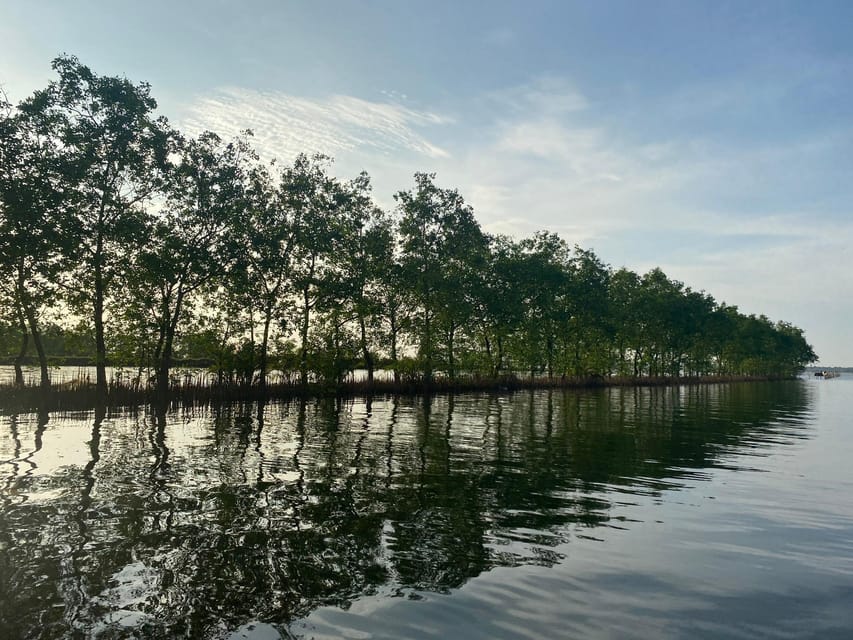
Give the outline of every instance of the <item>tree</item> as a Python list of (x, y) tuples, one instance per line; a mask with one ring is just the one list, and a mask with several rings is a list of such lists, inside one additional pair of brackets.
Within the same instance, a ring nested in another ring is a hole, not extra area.
[(134, 276), (129, 279), (131, 296), (144, 304), (155, 332), (153, 356), (158, 390), (163, 393), (167, 390), (176, 334), (190, 296), (226, 273), (237, 253), (235, 227), (243, 218), (247, 159), (253, 156), (245, 138), (225, 144), (216, 134), (205, 132), (195, 139), (177, 138), (175, 149), (178, 159), (169, 174), (164, 208), (149, 221), (148, 240), (142, 250), (135, 255)]
[(565, 318), (565, 333), (563, 337), (568, 351), (564, 370), (570, 368), (575, 376), (581, 376), (608, 371), (610, 366), (608, 348), (610, 307), (608, 292), (610, 276), (610, 271), (591, 250), (585, 250), (576, 246), (570, 264), (567, 283), (568, 293), (566, 300), (568, 311)]
[[(324, 306), (345, 321), (355, 322), (358, 348), (367, 371), (368, 383), (373, 383), (376, 357), (370, 335), (377, 329), (382, 306), (381, 282), (386, 268), (392, 261), (392, 229), (390, 219), (372, 202), (369, 176), (364, 172), (343, 187), (344, 196), (340, 208), (339, 225), (340, 233), (336, 249), (330, 257), (330, 272)], [(396, 351), (396, 345), (392, 343), (392, 351)]]
[(285, 328), (287, 295), (292, 284), (294, 255), (303, 207), (294, 206), (291, 180), (292, 176), (287, 169), (280, 173), (277, 182), (268, 168), (259, 166), (251, 172), (247, 202), (250, 209), (242, 233), (246, 248), (239, 260), (245, 286), (240, 292), (248, 304), (257, 303), (261, 307), (262, 327), (259, 380), (260, 387), (265, 388), (269, 364), (269, 345), (271, 328), (274, 320), (278, 320), (280, 327)]
[(298, 324), (300, 344), (299, 360), (301, 385), (308, 384), (309, 341), (309, 331), (311, 324), (311, 316), (322, 297), (327, 291), (325, 286), (329, 274), (330, 264), (329, 259), (337, 245), (341, 233), (339, 216), (345, 197), (338, 182), (326, 173), (328, 159), (323, 156), (308, 157), (300, 154), (292, 166), (283, 172), (283, 185), (286, 201), (295, 211), (296, 228), (293, 275), (293, 287), (297, 298), (295, 313)]
[(406, 332), (411, 327), (411, 308), (407, 303), (404, 272), (399, 253), (394, 246), (397, 236), (393, 222), (391, 220), (389, 231), (391, 236), (387, 259), (379, 263), (374, 295), (377, 306), (378, 335), (381, 342), (388, 345), (388, 355), (393, 373), (394, 382), (399, 383), (401, 379), (399, 364), (401, 349)]
[(642, 347), (645, 354), (649, 374), (653, 376), (666, 375), (678, 375), (684, 340), (683, 310), (681, 304), (684, 294), (683, 283), (669, 279), (661, 269), (655, 268), (642, 276), (640, 283), (640, 303), (643, 316)]
[(495, 236), (488, 239), (490, 244), (486, 267), (475, 273), (474, 298), (475, 317), (484, 349), (483, 357), (486, 365), (486, 375), (496, 378), (500, 376), (505, 366), (506, 347), (510, 338), (522, 324), (525, 310), (523, 302), (523, 275), (524, 259), (519, 244), (504, 236)]
[(44, 95), (37, 94), (14, 109), (5, 99), (0, 101), (0, 267), (3, 273), (0, 282), (0, 292), (21, 331), (21, 348), (15, 362), (16, 384), (23, 384), (21, 365), (31, 335), (38, 355), (41, 387), (47, 388), (50, 383), (47, 359), (39, 324), (42, 310), (55, 300), (56, 290), (55, 284), (61, 269), (59, 257), (69, 247), (67, 218), (71, 201), (68, 191), (60, 141), (52, 134), (58, 120), (54, 117), (41, 117), (40, 113), (45, 103)]
[(486, 240), (470, 208), (456, 190), (438, 188), (434, 183), (435, 174), (415, 173), (415, 189), (399, 192), (395, 195), (401, 215), (399, 228), (401, 260), (405, 288), (413, 305), (423, 377), (428, 384), (432, 379), (436, 355), (437, 332), (443, 324), (447, 354), (446, 365), (450, 378), (454, 377), (454, 333), (470, 313), (470, 300), (462, 286), (470, 280), (472, 262), (485, 256)]
[(776, 355), (775, 372), (780, 375), (792, 375), (800, 372), (807, 365), (817, 361), (817, 356), (812, 347), (805, 339), (803, 330), (787, 322), (780, 321), (775, 324), (777, 345), (774, 351)]
[(616, 354), (616, 373), (621, 376), (632, 374), (635, 378), (639, 372), (639, 360), (642, 354), (640, 344), (641, 320), (639, 298), (640, 279), (636, 273), (623, 267), (615, 271), (610, 278), (609, 296), (613, 329), (613, 344)]
[(517, 361), (524, 364), (532, 378), (536, 371), (543, 367), (549, 378), (553, 378), (556, 355), (556, 344), (558, 328), (565, 320), (568, 301), (568, 283), (571, 256), (568, 246), (558, 235), (542, 231), (520, 241), (519, 285), (522, 303), (525, 312), (513, 350)]
[(73, 250), (66, 255), (68, 270), (75, 276), (67, 282), (75, 302), (89, 306), (95, 332), (96, 378), (99, 391), (106, 392), (105, 306), (110, 292), (125, 271), (125, 257), (144, 240), (143, 204), (160, 188), (162, 171), (166, 162), (168, 128), (163, 120), (154, 120), (152, 115), (156, 105), (147, 83), (134, 84), (125, 78), (98, 76), (72, 56), (62, 56), (52, 61), (59, 78), (42, 91), (36, 92), (26, 105), (27, 112), (46, 126), (52, 124), (63, 150), (64, 189), (74, 192)]

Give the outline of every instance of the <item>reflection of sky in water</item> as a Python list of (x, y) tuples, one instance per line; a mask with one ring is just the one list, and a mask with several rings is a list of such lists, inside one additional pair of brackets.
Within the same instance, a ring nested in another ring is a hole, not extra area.
[[(615, 499), (611, 522), (621, 514), (626, 520), (625, 529), (609, 528), (595, 539), (577, 534), (556, 549), (566, 559), (548, 570), (537, 566), (498, 568), (474, 578), (450, 596), (425, 593), (425, 601), (371, 597), (356, 602), (347, 610), (323, 607), (292, 627), (295, 633), (318, 639), (340, 637), (401, 638), (446, 637), (485, 638), (597, 637), (616, 638), (756, 637), (847, 638), (853, 619), (849, 606), (853, 592), (853, 505), (847, 499), (853, 480), (846, 471), (853, 438), (844, 428), (844, 406), (849, 402), (852, 385), (809, 389), (817, 396), (811, 419), (819, 421), (820, 431), (805, 440), (798, 431), (778, 434), (769, 440), (784, 446), (734, 452), (709, 475), (710, 482), (690, 482), (679, 490), (658, 495), (632, 495), (633, 504)], [(790, 421), (802, 428), (801, 417)]]
[[(0, 610), (34, 613), (47, 606), (45, 637), (59, 637), (69, 629), (131, 633), (162, 629), (173, 635), (267, 637), (297, 616), (292, 631), (310, 637), (565, 637), (668, 637), (733, 635), (736, 629), (772, 636), (783, 628), (829, 633), (853, 619), (839, 603), (853, 591), (853, 507), (844, 498), (852, 486), (845, 473), (852, 438), (843, 427), (851, 383), (840, 381), (528, 394), (419, 399), (268, 405), (261, 425), (255, 405), (109, 416), (94, 430), (92, 415), (2, 418), (0, 445), (0, 572), (7, 584), (0, 593)], [(26, 615), (4, 621), (9, 629), (27, 629)]]
[[(53, 384), (63, 384), (81, 381), (94, 384), (97, 369), (93, 366), (51, 366), (48, 373)], [(193, 367), (173, 367), (170, 374), (174, 380), (186, 384), (214, 384), (217, 379), (217, 374), (205, 368)], [(143, 382), (153, 378), (153, 369), (146, 369), (141, 372), (135, 367), (106, 367), (107, 381), (119, 380), (127, 382), (140, 377)], [(40, 378), (40, 369), (36, 366), (22, 366), (22, 371), (25, 383), (31, 386), (38, 386)], [(15, 377), (14, 367), (10, 365), (0, 365), (0, 384), (10, 385), (14, 383)], [(285, 377), (280, 370), (272, 370), (267, 373), (270, 382), (283, 382)], [(351, 380), (366, 380), (367, 370), (357, 369), (348, 374)], [(386, 370), (377, 370), (374, 377), (378, 380), (393, 380), (393, 374)]]

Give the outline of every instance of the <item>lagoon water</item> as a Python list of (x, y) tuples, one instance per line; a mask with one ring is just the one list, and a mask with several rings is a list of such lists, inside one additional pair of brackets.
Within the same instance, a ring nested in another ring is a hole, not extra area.
[(0, 416), (0, 637), (7, 638), (484, 638), (853, 638), (853, 378), (767, 383), (493, 394), (237, 405), (133, 412)]

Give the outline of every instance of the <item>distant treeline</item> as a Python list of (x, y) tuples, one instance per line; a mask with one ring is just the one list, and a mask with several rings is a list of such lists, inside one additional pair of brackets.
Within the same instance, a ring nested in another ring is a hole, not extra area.
[(816, 358), (799, 327), (745, 314), (654, 270), (642, 275), (605, 265), (592, 251), (570, 246), (554, 233), (540, 232), (521, 240), (485, 234), (458, 191), (437, 186), (433, 174), (417, 173), (413, 188), (396, 194), (394, 211), (382, 211), (374, 202), (366, 172), (346, 182), (332, 177), (327, 157), (300, 155), (290, 164), (261, 161), (251, 147), (251, 133), (227, 141), (210, 132), (188, 137), (159, 116), (148, 84), (97, 75), (71, 56), (52, 61), (58, 79), (16, 106), (0, 101), (0, 288), (2, 352), (19, 367), (31, 350), (41, 366), (41, 384), (48, 387), (51, 356), (90, 357), (97, 368), (97, 387), (107, 390), (106, 365), (111, 362), (153, 371), (157, 387), (166, 390), (175, 358), (209, 361), (223, 382), (236, 380), (265, 387), (270, 369), (294, 372), (297, 383), (320, 382), (339, 384), (353, 368), (366, 368), (369, 381), (380, 366), (392, 370), (395, 380), (432, 382), (434, 378), (528, 376), (569, 377), (727, 375), (791, 375)]

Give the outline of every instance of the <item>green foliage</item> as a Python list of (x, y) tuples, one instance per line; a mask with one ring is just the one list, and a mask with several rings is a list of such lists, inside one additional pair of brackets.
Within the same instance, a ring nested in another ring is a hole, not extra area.
[(444, 367), (451, 378), (455, 376), (454, 351), (456, 332), (473, 318), (475, 305), (477, 276), (487, 264), (487, 240), (473, 215), (473, 211), (456, 190), (439, 188), (434, 183), (434, 174), (416, 173), (414, 190), (400, 192), (395, 195), (400, 213), (399, 240), (403, 284), (407, 293), (419, 345), (419, 356), (423, 364), (423, 376), (428, 382), (432, 376), (438, 347), (444, 347)]
[[(260, 163), (250, 144), (250, 133), (228, 142), (209, 131), (191, 139), (157, 116), (149, 85), (95, 74), (76, 59), (65, 55), (52, 63), (59, 78), (16, 107), (0, 100), (0, 355), (19, 363), (35, 348), (47, 379), (47, 358), (68, 355), (94, 358), (101, 383), (108, 354), (114, 363), (154, 370), (161, 387), (168, 385), (173, 360), (207, 362), (219, 381), (265, 385), (269, 371), (280, 370), (287, 380), (338, 385), (356, 368), (365, 367), (371, 375), (383, 362), (399, 381), (431, 381), (434, 377), (530, 375), (553, 378), (603, 376), (792, 375), (817, 358), (799, 328), (761, 316), (747, 315), (654, 269), (643, 275), (605, 265), (591, 249), (572, 248), (556, 234), (542, 231), (521, 240), (484, 235), (471, 207), (457, 190), (437, 186), (435, 174), (415, 173), (413, 188), (396, 193), (397, 210), (388, 214), (375, 205), (366, 172), (347, 182), (332, 176), (330, 158), (301, 154), (291, 163)], [(47, 319), (65, 317), (61, 327)]]

